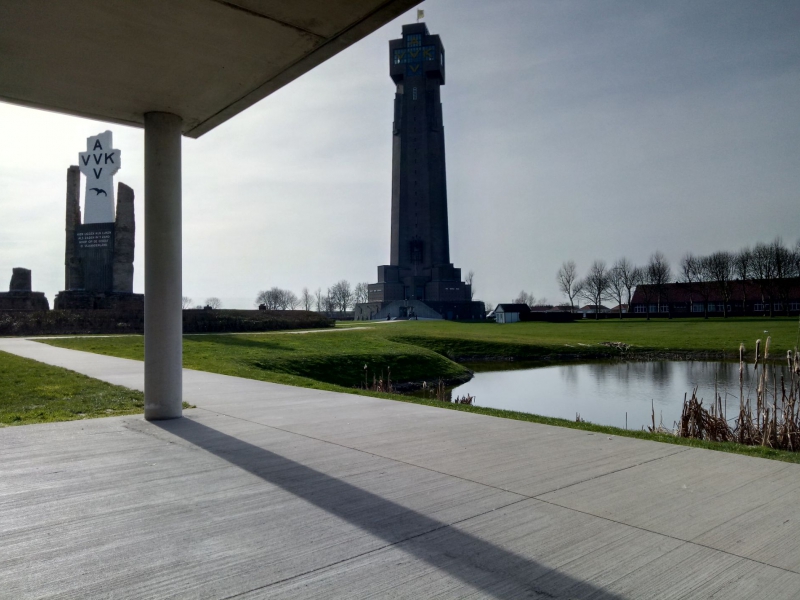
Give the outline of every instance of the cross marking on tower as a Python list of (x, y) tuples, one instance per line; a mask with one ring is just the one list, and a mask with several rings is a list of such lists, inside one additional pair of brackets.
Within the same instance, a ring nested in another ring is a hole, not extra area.
[(79, 169), (86, 177), (86, 184), (84, 188), (84, 224), (93, 223), (114, 222), (114, 199), (113, 176), (119, 169), (121, 165), (121, 154), (119, 150), (112, 148), (112, 131), (107, 131), (97, 135), (87, 138), (87, 151), (79, 153)]

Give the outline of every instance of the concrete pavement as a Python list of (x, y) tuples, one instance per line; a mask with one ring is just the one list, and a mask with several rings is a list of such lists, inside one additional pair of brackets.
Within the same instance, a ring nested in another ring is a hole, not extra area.
[[(150, 423), (137, 416), (5, 428), (0, 431), (0, 597), (227, 598), (658, 598), (800, 598), (800, 466), (796, 465), (364, 397), (284, 386), (184, 369), (184, 398), (199, 408), (185, 411), (186, 419)], [(0, 339), (0, 349), (141, 390), (143, 377), (141, 362), (65, 350), (21, 339)]]

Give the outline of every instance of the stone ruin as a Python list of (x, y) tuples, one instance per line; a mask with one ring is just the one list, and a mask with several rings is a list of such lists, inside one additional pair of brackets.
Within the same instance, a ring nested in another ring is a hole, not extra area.
[(31, 270), (18, 267), (12, 269), (12, 275), (9, 287), (9, 291), (0, 293), (0, 310), (49, 310), (49, 303), (43, 292), (32, 292), (32, 283)]

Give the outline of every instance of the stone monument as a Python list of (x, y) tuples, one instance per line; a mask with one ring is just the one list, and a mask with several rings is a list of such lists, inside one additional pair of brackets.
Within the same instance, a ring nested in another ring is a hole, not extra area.
[(23, 268), (13, 268), (12, 275), (9, 287), (9, 291), (0, 293), (0, 310), (49, 310), (49, 303), (43, 292), (32, 292), (32, 279), (30, 270)]
[(414, 314), (419, 318), (479, 319), (484, 317), (484, 303), (471, 301), (471, 286), (461, 281), (461, 271), (450, 262), (443, 117), (439, 88), (445, 83), (445, 59), (444, 48), (438, 35), (430, 35), (424, 22), (403, 26), (401, 39), (390, 41), (390, 75), (396, 86), (394, 105), (390, 264), (378, 267), (378, 282), (369, 286), (369, 301), (356, 307), (355, 319), (383, 319)]
[[(113, 176), (121, 166), (121, 152), (113, 147), (111, 131), (107, 131), (87, 139), (87, 151), (79, 153), (79, 166), (70, 166), (67, 172), (65, 262), (65, 289), (56, 296), (54, 304), (56, 309), (98, 309), (143, 310), (143, 295), (133, 293), (135, 229), (134, 194), (131, 188), (122, 183), (118, 184), (115, 212)], [(86, 177), (83, 214), (80, 205), (80, 177), (82, 173)]]

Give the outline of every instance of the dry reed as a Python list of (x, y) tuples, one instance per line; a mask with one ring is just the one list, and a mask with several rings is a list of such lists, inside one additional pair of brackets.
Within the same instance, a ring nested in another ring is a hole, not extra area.
[(378, 375), (373, 374), (372, 384), (370, 385), (367, 378), (367, 364), (364, 366), (365, 380), (363, 389), (371, 391), (390, 393), (394, 393), (395, 389), (391, 381), (391, 371), (390, 367), (387, 367), (387, 374), (384, 380), (383, 371)]
[(739, 383), (740, 391), (738, 413), (731, 423), (727, 418), (721, 396), (715, 391), (715, 398), (709, 408), (703, 407), (703, 400), (697, 398), (697, 388), (693, 389), (691, 398), (685, 399), (680, 420), (676, 425), (675, 434), (680, 437), (763, 446), (782, 450), (797, 451), (800, 447), (800, 351), (788, 351), (786, 357), (789, 376), (789, 382), (782, 374), (778, 382), (777, 369), (771, 366), (768, 361), (771, 338), (767, 337), (761, 357), (761, 339), (756, 341), (756, 351), (753, 369), (755, 388), (755, 399), (750, 398), (750, 389), (745, 394), (744, 377), (747, 368), (744, 344), (740, 345), (739, 358)]
[(462, 396), (457, 396), (453, 397), (452, 391), (447, 390), (444, 382), (440, 379), (435, 385), (429, 388), (425, 383), (422, 389), (426, 389), (431, 398), (439, 401), (457, 404), (474, 405), (475, 397), (469, 394)]

